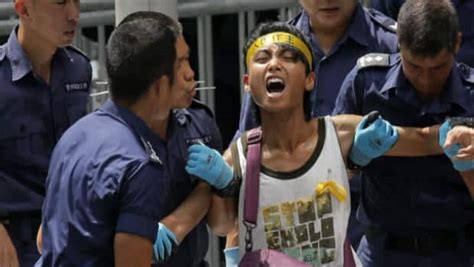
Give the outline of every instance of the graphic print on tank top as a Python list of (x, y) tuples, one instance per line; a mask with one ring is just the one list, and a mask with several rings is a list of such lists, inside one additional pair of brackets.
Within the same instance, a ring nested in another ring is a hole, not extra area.
[[(281, 251), (293, 257), (316, 266), (329, 263), (335, 261), (336, 239), (334, 229), (334, 216), (331, 198), (333, 197), (329, 191), (320, 195), (315, 194), (300, 198), (294, 201), (284, 202), (262, 207), (263, 218), (265, 235), (268, 248)], [(315, 179), (330, 181), (330, 177), (331, 169), (328, 169), (328, 175), (327, 179)]]

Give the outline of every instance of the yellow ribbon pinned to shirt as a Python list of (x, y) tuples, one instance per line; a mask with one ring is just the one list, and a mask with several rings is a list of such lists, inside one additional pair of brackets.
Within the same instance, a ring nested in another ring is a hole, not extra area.
[(340, 202), (344, 202), (346, 200), (347, 196), (347, 192), (345, 188), (334, 181), (330, 180), (325, 182), (319, 183), (315, 190), (316, 194), (316, 196), (319, 196), (324, 194), (328, 192), (328, 191), (334, 195)]

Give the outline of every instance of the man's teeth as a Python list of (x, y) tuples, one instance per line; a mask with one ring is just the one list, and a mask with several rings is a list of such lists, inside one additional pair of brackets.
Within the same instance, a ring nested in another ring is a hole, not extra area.
[(276, 83), (282, 83), (283, 85), (283, 80), (280, 78), (274, 77), (276, 78), (271, 78), (267, 80), (267, 84)]

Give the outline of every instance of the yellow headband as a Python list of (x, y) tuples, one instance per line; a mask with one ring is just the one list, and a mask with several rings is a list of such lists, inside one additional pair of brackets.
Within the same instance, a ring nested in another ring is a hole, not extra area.
[(269, 34), (264, 35), (255, 40), (250, 47), (247, 52), (246, 58), (247, 66), (248, 66), (257, 49), (261, 48), (260, 47), (272, 44), (287, 44), (299, 50), (305, 57), (308, 62), (311, 71), (312, 61), (312, 53), (308, 47), (301, 39), (294, 35), (286, 32), (274, 32)]

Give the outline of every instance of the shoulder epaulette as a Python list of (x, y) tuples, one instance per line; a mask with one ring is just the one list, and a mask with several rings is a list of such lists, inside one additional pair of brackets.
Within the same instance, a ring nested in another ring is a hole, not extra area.
[(474, 84), (474, 69), (467, 65), (463, 63), (458, 63), (458, 68), (460, 69), (461, 77), (466, 81), (469, 83), (470, 83)]
[(378, 24), (387, 30), (391, 32), (396, 33), (397, 29), (397, 22), (391, 18), (376, 10), (371, 8), (364, 8), (371, 19)]
[(192, 109), (203, 109), (212, 117), (214, 117), (214, 115), (211, 109), (206, 105), (198, 100), (194, 99), (193, 100), (190, 107)]
[(81, 50), (78, 48), (74, 46), (70, 45), (65, 48), (69, 50), (70, 50), (80, 55), (86, 59), (88, 61), (90, 61), (89, 57)]
[(370, 53), (360, 57), (357, 61), (357, 68), (358, 70), (369, 67), (386, 67), (390, 66), (390, 56), (389, 54), (381, 53)]

